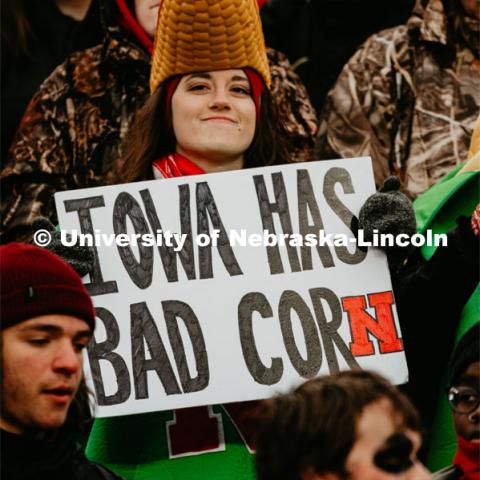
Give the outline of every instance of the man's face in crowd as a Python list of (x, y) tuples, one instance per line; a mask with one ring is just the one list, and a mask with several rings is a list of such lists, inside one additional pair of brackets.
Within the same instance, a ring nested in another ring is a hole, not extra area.
[(355, 442), (347, 457), (345, 465), (346, 477), (340, 477), (334, 474), (308, 474), (303, 476), (303, 480), (401, 480), (420, 480), (431, 479), (430, 475), (416, 457), (421, 445), (421, 438), (418, 432), (406, 429), (400, 416), (394, 409), (389, 399), (383, 398), (365, 407), (357, 422)]
[(480, 360), (469, 365), (456, 384), (455, 386), (461, 396), (462, 401), (466, 404), (465, 408), (459, 407), (463, 410), (470, 410), (467, 408), (470, 403), (474, 406), (476, 401), (476, 407), (469, 413), (459, 413), (454, 410), (454, 420), (456, 432), (462, 437), (467, 440), (480, 443), (480, 407), (478, 404), (478, 398), (480, 391)]
[(140, 25), (150, 37), (154, 37), (156, 30), (157, 21), (159, 9), (160, 0), (135, 0), (135, 15)]
[(69, 407), (75, 396), (82, 378), (83, 351), (92, 336), (92, 332), (86, 322), (73, 316), (56, 314), (36, 317), (7, 328), (2, 331), (2, 406), (0, 418), (0, 427), (13, 433), (24, 433), (28, 430), (58, 428), (65, 422)]
[(420, 480), (431, 478), (429, 474), (416, 457), (421, 445), (421, 435), (417, 432), (406, 429), (400, 416), (394, 409), (390, 401), (385, 398), (366, 406), (357, 422), (356, 433), (356, 440), (347, 458), (345, 466), (351, 480), (367, 479), (372, 480), (391, 480), (395, 479)]

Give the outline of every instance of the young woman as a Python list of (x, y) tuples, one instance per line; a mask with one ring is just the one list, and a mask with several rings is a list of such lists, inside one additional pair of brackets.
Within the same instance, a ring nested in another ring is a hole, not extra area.
[[(222, 0), (222, 9), (218, 10), (218, 0), (198, 2), (182, 2), (178, 0), (164, 0), (160, 7), (157, 37), (152, 68), (151, 85), (152, 95), (138, 114), (130, 134), (126, 154), (115, 166), (110, 179), (112, 183), (124, 183), (148, 179), (174, 177), (288, 163), (288, 134), (277, 117), (269, 90), (270, 76), (256, 2), (252, 0)], [(250, 404), (243, 403), (184, 409), (180, 410), (96, 420), (91, 434), (87, 451), (89, 458), (108, 465), (128, 478), (247, 480), (255, 478), (251, 445), (241, 419)], [(223, 48), (218, 47), (215, 32), (224, 28), (226, 33), (220, 40)], [(235, 13), (232, 26), (231, 7)], [(196, 21), (201, 12), (203, 21)], [(189, 43), (184, 40), (190, 34)]]
[(287, 163), (288, 135), (277, 118), (274, 103), (262, 77), (252, 67), (241, 69), (233, 69), (198, 72), (174, 76), (159, 86), (137, 115), (125, 156), (118, 163), (112, 176), (112, 183), (121, 183), (156, 178), (214, 172)]

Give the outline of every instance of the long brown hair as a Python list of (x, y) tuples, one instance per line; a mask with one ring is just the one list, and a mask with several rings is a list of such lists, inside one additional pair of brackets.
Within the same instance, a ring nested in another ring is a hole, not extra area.
[(71, 404), (67, 417), (66, 422), (77, 427), (80, 432), (88, 430), (91, 424), (92, 418), (92, 411), (91, 411), (94, 400), (93, 394), (86, 384), (85, 376), (83, 375), (75, 396)]
[[(165, 118), (166, 89), (160, 86), (156, 91), (146, 102), (137, 114), (124, 148), (125, 154), (114, 164), (112, 173), (109, 177), (109, 183), (114, 184), (144, 180), (153, 178), (152, 163), (163, 156), (175, 152), (176, 144), (171, 118)], [(269, 91), (265, 89), (261, 98), (260, 117), (252, 143), (245, 153), (245, 168), (284, 164), (289, 162), (288, 151), (294, 151), (289, 145), (290, 141), (289, 136), (277, 113), (277, 109)]]

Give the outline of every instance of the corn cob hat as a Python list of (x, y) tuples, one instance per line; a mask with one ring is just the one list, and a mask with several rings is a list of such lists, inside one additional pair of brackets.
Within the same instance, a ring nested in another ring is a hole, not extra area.
[(261, 75), (267, 86), (270, 86), (270, 76), (259, 12), (256, 0), (162, 0), (160, 5), (150, 80), (150, 87), (152, 94), (163, 81), (174, 75), (203, 71), (223, 70), (250, 67), (254, 69)]

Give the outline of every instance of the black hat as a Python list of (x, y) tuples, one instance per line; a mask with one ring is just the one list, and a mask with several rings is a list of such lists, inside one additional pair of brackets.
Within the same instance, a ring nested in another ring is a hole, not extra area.
[(451, 386), (455, 384), (470, 364), (480, 360), (480, 320), (464, 334), (455, 347), (449, 362), (449, 385)]

